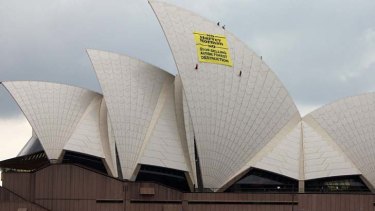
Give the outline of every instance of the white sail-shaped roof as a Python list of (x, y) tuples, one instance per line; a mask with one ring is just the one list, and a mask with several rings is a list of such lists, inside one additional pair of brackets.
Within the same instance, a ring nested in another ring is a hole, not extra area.
[(75, 130), (82, 116), (93, 99), (101, 96), (94, 92), (80, 88), (66, 85), (45, 82), (25, 81), (13, 81), (11, 82), (3, 82), (4, 85), (16, 101), (25, 115), (32, 127), (35, 133), (39, 139), (49, 159), (52, 160), (59, 159), (63, 149)]
[(118, 172), (116, 160), (115, 142), (113, 137), (113, 133), (110, 126), (109, 122), (109, 118), (106, 105), (104, 99), (105, 98), (102, 98), (100, 110), (100, 115), (99, 126), (103, 151), (104, 154), (107, 167), (111, 172), (113, 177), (119, 177)]
[(374, 188), (375, 184), (375, 146), (374, 142), (375, 134), (375, 93), (369, 93), (356, 96), (348, 97), (329, 104), (318, 109), (310, 114), (311, 118), (315, 120), (337, 144), (363, 175), (372, 185)]
[(190, 172), (189, 162), (185, 156), (184, 148), (182, 146), (182, 141), (177, 126), (176, 111), (175, 104), (173, 79), (171, 80), (167, 80), (163, 87), (155, 110), (154, 117), (149, 128), (150, 132), (149, 138), (145, 140), (144, 147), (139, 163), (170, 168)]
[[(289, 121), (298, 112), (291, 98), (285, 88), (265, 63), (241, 41), (227, 31), (193, 13), (166, 3), (155, 1), (149, 1), (163, 29), (173, 54), (182, 83), (193, 128), (199, 154), (204, 186), (208, 188), (218, 188), (222, 186), (253, 158), (255, 154), (265, 146)], [(225, 36), (229, 47), (229, 53), (233, 61), (233, 67), (208, 63), (199, 63), (193, 32), (200, 32)]]
[(311, 115), (307, 115), (304, 119), (302, 123), (303, 124), (304, 156), (304, 171), (305, 175), (304, 180), (314, 179), (328, 177), (350, 175), (357, 175), (361, 174), (360, 172), (347, 157), (342, 151), (339, 147), (332, 139), (311, 117)]
[(97, 96), (99, 97), (95, 97), (87, 108), (85, 112), (72, 135), (67, 143), (64, 147), (65, 151), (66, 150), (83, 153), (85, 154), (102, 158), (105, 162), (107, 169), (112, 176), (117, 177), (117, 172), (116, 165), (114, 162), (115, 157), (114, 150), (114, 146), (112, 150), (109, 142), (106, 110), (105, 104), (102, 96)]
[(75, 130), (67, 143), (64, 147), (65, 150), (80, 152), (85, 154), (92, 155), (99, 157), (104, 158), (104, 154), (101, 141), (99, 123), (99, 114), (101, 103), (102, 97), (98, 96), (92, 100), (78, 124)]
[(181, 139), (182, 139), (182, 147), (183, 145), (185, 155), (190, 162), (191, 168), (190, 176), (194, 184), (197, 184), (195, 159), (194, 139), (194, 135), (190, 115), (187, 106), (186, 98), (183, 89), (181, 79), (178, 75), (175, 78), (174, 86), (175, 88), (175, 99), (176, 113), (177, 123)]
[(151, 123), (161, 90), (166, 80), (173, 80), (173, 76), (165, 71), (136, 59), (113, 53), (95, 50), (87, 50), (102, 89), (108, 110), (110, 124), (112, 128), (113, 135), (118, 150), (122, 173), (125, 179), (135, 179), (135, 171), (144, 142)]
[(250, 166), (265, 170), (289, 177), (298, 180), (300, 179), (300, 161), (302, 157), (301, 155), (302, 139), (301, 122), (299, 121), (299, 117), (295, 118), (274, 137), (251, 161), (249, 165)]

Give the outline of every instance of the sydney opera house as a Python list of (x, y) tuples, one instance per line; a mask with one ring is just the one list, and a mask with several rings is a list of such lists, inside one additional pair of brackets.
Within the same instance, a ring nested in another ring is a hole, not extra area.
[(33, 135), (16, 157), (0, 162), (2, 185), (0, 189), (0, 210), (134, 210), (177, 211), (286, 210), (317, 211), (374, 210), (375, 162), (375, 94), (371, 93), (345, 98), (319, 108), (302, 118), (287, 90), (268, 66), (245, 44), (224, 28), (193, 13), (163, 2), (151, 1), (151, 6), (159, 21), (171, 49), (178, 71), (178, 75), (173, 75), (159, 68), (129, 56), (98, 50), (87, 49), (87, 53), (103, 92), (97, 93), (86, 89), (63, 84), (33, 81), (5, 81), (1, 84), (8, 90), (23, 112), (33, 129)]

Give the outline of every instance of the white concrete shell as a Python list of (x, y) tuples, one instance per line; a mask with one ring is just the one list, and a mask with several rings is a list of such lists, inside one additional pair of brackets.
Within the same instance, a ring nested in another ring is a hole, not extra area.
[(307, 180), (328, 177), (350, 175), (357, 175), (361, 174), (360, 172), (341, 150), (340, 148), (324, 130), (312, 118), (310, 114), (309, 116), (305, 117), (302, 123), (303, 127), (303, 137), (304, 145), (303, 143), (304, 161), (304, 179)]
[(102, 95), (91, 91), (76, 87), (66, 85), (44, 82), (20, 81), (6, 82), (3, 83), (21, 108), (33, 129), (33, 134), (31, 138), (19, 154), (19, 156), (29, 154), (36, 144), (40, 142), (49, 159), (59, 159), (63, 150), (68, 150), (102, 158), (107, 168), (110, 175), (117, 177), (117, 173), (116, 164), (110, 150), (107, 131), (106, 114), (106, 110)]
[(374, 143), (375, 133), (375, 93), (370, 93), (357, 96), (349, 97), (342, 99), (327, 105), (309, 114), (309, 117), (316, 121), (327, 133), (346, 155), (354, 164), (367, 180), (371, 183), (374, 188), (375, 184), (375, 147)]
[(174, 94), (174, 87), (173, 80), (167, 80), (162, 89), (154, 114), (154, 116), (149, 128), (150, 132), (148, 138), (146, 137), (143, 150), (141, 152), (139, 163), (169, 168), (190, 172), (189, 161), (186, 159), (184, 150), (178, 129), (177, 124), (175, 103)]
[(117, 166), (116, 159), (115, 142), (113, 137), (113, 133), (110, 126), (110, 122), (108, 120), (109, 118), (106, 105), (104, 99), (105, 98), (102, 98), (100, 110), (99, 125), (100, 132), (103, 150), (108, 170), (109, 169), (111, 170), (112, 176), (117, 177), (119, 176)]
[(102, 97), (98, 96), (93, 99), (89, 105), (86, 110), (70, 138), (64, 147), (65, 151), (66, 150), (74, 151), (103, 158), (105, 157), (104, 154), (101, 139), (99, 124), (99, 114), (101, 103)]
[(175, 85), (175, 96), (176, 114), (177, 122), (180, 135), (185, 154), (187, 160), (190, 160), (190, 164), (191, 168), (190, 176), (194, 184), (197, 184), (195, 160), (194, 137), (194, 135), (190, 115), (187, 106), (186, 98), (183, 89), (181, 79), (178, 75), (175, 78), (174, 87)]
[(63, 148), (69, 140), (90, 103), (91, 103), (93, 99), (100, 97), (100, 95), (94, 92), (80, 88), (66, 85), (45, 82), (25, 81), (11, 81), (7, 82), (3, 82), (3, 84), (13, 97), (24, 113), (40, 141), (47, 155), (50, 160), (56, 160), (60, 158)]
[(249, 168), (250, 166), (265, 170), (289, 177), (300, 181), (300, 164), (301, 156), (302, 134), (300, 118), (301, 117), (297, 116), (289, 122), (262, 150), (252, 159), (248, 165)]
[[(295, 115), (299, 115), (295, 105), (284, 87), (267, 65), (252, 51), (242, 42), (230, 33), (213, 23), (189, 11), (159, 1), (149, 1), (163, 29), (173, 54), (182, 82), (184, 92), (186, 97), (188, 113), (192, 121), (192, 128), (194, 133), (199, 154), (204, 186), (208, 188), (218, 188), (223, 186), (228, 180), (236, 175)], [(230, 54), (233, 61), (233, 67), (207, 63), (199, 63), (193, 33), (198, 31), (213, 34), (220, 34), (226, 36), (228, 42)], [(198, 71), (194, 68), (199, 64)], [(238, 75), (242, 70), (242, 77)]]
[[(137, 164), (142, 162), (150, 164), (183, 170), (188, 170), (184, 157), (180, 139), (175, 120), (170, 117), (176, 114), (172, 111), (163, 110), (164, 105), (170, 109), (174, 109), (173, 100), (173, 82), (174, 76), (158, 68), (133, 58), (113, 53), (95, 50), (87, 50), (101, 86), (108, 109), (109, 119), (114, 140), (117, 146), (123, 177), (126, 179), (135, 180), (137, 172)], [(160, 130), (169, 130), (167, 134), (160, 134)], [(169, 155), (162, 155), (167, 151), (171, 153), (175, 156)], [(167, 139), (160, 143), (162, 136)], [(176, 152), (181, 153), (181, 155), (176, 155)], [(162, 158), (168, 158), (163, 161)]]
[(106, 167), (108, 171), (112, 176), (117, 177), (117, 170), (115, 161), (114, 144), (109, 142), (108, 134), (107, 117), (106, 109), (105, 104), (103, 101), (103, 97), (101, 95), (95, 97), (88, 106), (77, 126), (66, 145), (64, 146), (64, 150), (68, 150), (102, 158), (105, 163)]

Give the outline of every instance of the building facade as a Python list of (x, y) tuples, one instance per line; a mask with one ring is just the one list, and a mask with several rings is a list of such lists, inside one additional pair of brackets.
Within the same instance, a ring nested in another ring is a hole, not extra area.
[[(373, 190), (375, 183), (375, 146), (372, 139), (375, 135), (375, 94), (371, 93), (342, 99), (318, 109), (302, 118), (288, 92), (279, 79), (258, 55), (226, 29), (191, 12), (160, 1), (150, 1), (151, 5), (159, 21), (171, 49), (178, 71), (176, 76), (143, 61), (115, 53), (91, 49), (87, 51), (103, 93), (98, 93), (85, 89), (62, 84), (32, 81), (6, 81), (1, 83), (13, 97), (25, 115), (33, 129), (33, 135), (17, 157), (1, 162), (3, 186), (0, 192), (9, 203), (7, 209), (18, 204), (37, 210), (73, 210), (80, 206), (87, 206), (93, 209), (128, 210), (148, 210), (144, 206), (158, 210), (201, 210), (205, 209), (224, 210), (246, 210), (253, 206), (263, 210), (270, 206), (279, 209), (316, 210), (309, 197), (322, 199), (320, 193), (335, 201), (357, 198), (361, 201), (353, 201), (353, 206), (363, 206), (363, 210), (372, 210)], [(80, 187), (76, 196), (72, 180)], [(340, 206), (335, 210), (344, 210)], [(322, 207), (318, 210), (330, 210)], [(85, 183), (85, 176), (90, 183)]]

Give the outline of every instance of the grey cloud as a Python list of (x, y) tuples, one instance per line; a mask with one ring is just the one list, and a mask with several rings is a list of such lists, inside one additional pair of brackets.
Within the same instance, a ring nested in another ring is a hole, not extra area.
[[(375, 75), (374, 66), (363, 68), (362, 63), (363, 58), (367, 56), (375, 58), (375, 42), (371, 45), (363, 41), (363, 37), (367, 30), (375, 30), (375, 12), (375, 1), (359, 1), (352, 0), (343, 2), (337, 0), (321, 1), (295, 1), (291, 0), (273, 1), (269, 0), (261, 1), (246, 0), (230, 1), (220, 1), (208, 0), (193, 4), (175, 0), (174, 2), (199, 13), (213, 20), (220, 20), (226, 24), (227, 28), (239, 36), (243, 40), (268, 63), (287, 88), (298, 105), (321, 105), (345, 96), (353, 95), (374, 90), (373, 80)], [(374, 49), (373, 54), (367, 52), (369, 47)]]
[[(375, 45), (363, 39), (366, 32), (375, 28), (375, 2), (371, 0), (357, 1), (351, 0), (343, 2), (336, 0), (301, 1), (287, 0), (274, 1), (236, 0), (231, 1), (219, 0), (191, 1), (171, 0), (169, 2), (182, 6), (214, 21), (221, 21), (231, 31), (243, 40), (265, 60), (281, 79), (297, 103), (303, 105), (321, 105), (341, 97), (357, 94), (373, 90), (374, 64), (363, 65), (363, 58), (375, 56), (371, 50)], [(136, 57), (165, 69), (172, 73), (176, 73), (176, 67), (162, 31), (147, 1), (131, 0), (123, 1), (117, 0), (101, 1), (97, 0), (69, 1), (56, 1), (38, 0), (31, 3), (19, 0), (0, 2), (0, 80), (42, 80), (76, 85), (100, 92), (100, 87), (85, 51), (86, 48), (105, 50), (126, 54)], [(2, 111), (4, 106), (8, 108), (16, 107), (0, 88)]]

